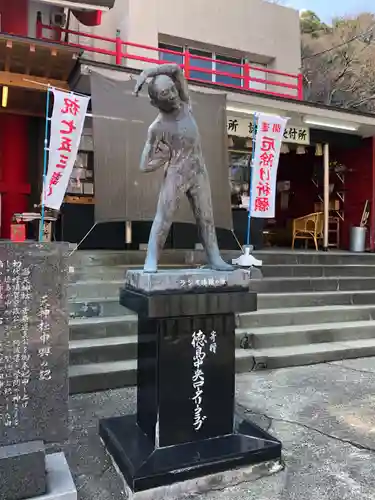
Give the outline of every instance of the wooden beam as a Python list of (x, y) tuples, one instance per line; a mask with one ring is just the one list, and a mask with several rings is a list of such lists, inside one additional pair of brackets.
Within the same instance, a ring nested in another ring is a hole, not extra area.
[(29, 48), (29, 52), (27, 57), (27, 61), (25, 67), (25, 73), (26, 75), (30, 75), (30, 71), (32, 59), (34, 58), (36, 50), (36, 48), (34, 44), (31, 44)]
[(65, 68), (65, 70), (62, 75), (61, 75), (64, 80), (68, 80), (71, 72), (79, 57), (77, 54), (72, 54), (72, 60), (73, 62), (71, 66), (66, 65)]
[(51, 49), (50, 53), (50, 57), (48, 59), (44, 75), (45, 75), (46, 78), (49, 78), (52, 68), (55, 64), (57, 57), (57, 50), (55, 49)]
[(11, 40), (7, 40), (6, 45), (6, 55), (5, 57), (4, 70), (9, 72), (10, 68), (11, 53), (12, 47), (13, 45)]
[(5, 85), (11, 87), (16, 87), (25, 89), (46, 92), (48, 84), (54, 87), (65, 90), (69, 90), (69, 87), (66, 81), (50, 79), (48, 78), (34, 76), (30, 76), (22, 74), (0, 71), (0, 85)]
[(4, 113), (7, 114), (12, 114), (25, 116), (36, 117), (45, 118), (45, 111), (44, 113), (40, 112), (33, 112), (25, 110), (22, 110), (14, 108), (9, 108), (11, 107), (4, 108), (0, 107), (0, 114)]

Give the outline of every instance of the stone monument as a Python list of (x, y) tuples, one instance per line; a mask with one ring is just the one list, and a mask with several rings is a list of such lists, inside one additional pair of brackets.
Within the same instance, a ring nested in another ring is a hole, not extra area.
[(60, 453), (47, 455), (45, 451), (45, 443), (60, 443), (68, 438), (68, 363), (69, 359), (68, 344), (69, 335), (66, 296), (68, 246), (63, 244), (26, 242), (20, 244), (3, 241), (0, 246), (0, 500), (22, 500), (26, 499), (45, 500), (76, 500), (77, 494), (64, 454)]
[[(147, 78), (152, 78), (149, 94), (153, 102), (162, 112), (150, 128), (141, 166), (146, 171), (164, 166), (165, 174), (156, 215), (151, 232), (146, 262), (144, 270), (127, 270), (125, 285), (120, 294), (120, 304), (138, 313), (137, 415), (105, 419), (100, 422), (99, 432), (108, 450), (133, 492), (152, 490), (152, 498), (165, 498), (159, 488), (179, 482), (252, 464), (281, 460), (281, 443), (252, 423), (237, 415), (235, 411), (235, 313), (257, 310), (257, 294), (250, 291), (250, 272), (243, 269), (234, 269), (220, 258), (212, 215), (210, 188), (199, 141), (198, 131), (189, 107), (185, 82), (177, 65), (164, 65), (147, 71), (141, 75), (136, 87), (137, 93)], [(167, 236), (176, 205), (183, 194), (188, 196), (197, 219), (208, 260), (207, 269), (170, 269), (157, 272), (158, 257)]]

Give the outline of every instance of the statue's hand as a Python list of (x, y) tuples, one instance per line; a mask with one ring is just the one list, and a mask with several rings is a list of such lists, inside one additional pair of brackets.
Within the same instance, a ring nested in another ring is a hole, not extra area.
[(155, 155), (159, 157), (166, 158), (170, 158), (171, 152), (170, 146), (169, 146), (165, 140), (164, 135), (161, 140), (159, 140), (155, 148)]
[(138, 95), (147, 79), (148, 78), (149, 78), (148, 70), (144, 70), (137, 78), (136, 83), (134, 90), (134, 95), (138, 96)]

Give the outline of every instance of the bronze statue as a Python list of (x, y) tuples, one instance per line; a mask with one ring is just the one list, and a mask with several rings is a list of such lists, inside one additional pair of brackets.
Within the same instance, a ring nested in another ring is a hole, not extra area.
[(156, 214), (150, 234), (144, 272), (156, 272), (160, 253), (163, 248), (171, 226), (173, 217), (182, 196), (186, 195), (192, 208), (199, 230), (210, 268), (221, 271), (233, 270), (233, 267), (221, 258), (218, 246), (214, 222), (209, 178), (202, 152), (199, 130), (193, 116), (186, 81), (180, 67), (175, 64), (164, 64), (144, 70), (138, 78), (135, 88), (135, 96), (139, 93), (146, 80), (150, 79), (148, 90), (152, 105), (159, 109), (159, 115), (149, 128), (147, 140), (143, 151), (140, 168), (144, 172), (152, 172), (164, 166), (164, 178), (159, 197)]

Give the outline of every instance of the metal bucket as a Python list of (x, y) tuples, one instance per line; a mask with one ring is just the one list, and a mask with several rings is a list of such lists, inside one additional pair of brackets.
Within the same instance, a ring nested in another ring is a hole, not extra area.
[(350, 236), (350, 251), (355, 252), (364, 252), (365, 250), (366, 234), (367, 228), (365, 227), (351, 227)]

